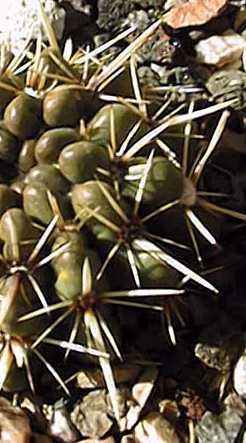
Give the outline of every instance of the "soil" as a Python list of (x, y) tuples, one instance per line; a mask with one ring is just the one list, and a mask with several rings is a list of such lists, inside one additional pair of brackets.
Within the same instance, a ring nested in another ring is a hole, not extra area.
[[(126, 363), (115, 364), (115, 379), (117, 383), (121, 416), (118, 424), (115, 419), (109, 397), (100, 371), (97, 366), (88, 362), (86, 368), (82, 367), (79, 359), (74, 361), (73, 376), (70, 384), (72, 397), (64, 399), (59, 390), (54, 391), (50, 397), (49, 387), (52, 382), (49, 377), (44, 376), (42, 382), (48, 393), (43, 393), (45, 400), (36, 406), (38, 401), (25, 392), (14, 398), (10, 394), (0, 400), (0, 442), (26, 443), (61, 443), (84, 442), (133, 443), (237, 443), (245, 441), (246, 395), (246, 341), (246, 313), (245, 292), (246, 288), (245, 221), (228, 218), (223, 236), (219, 237), (220, 228), (215, 217), (214, 225), (218, 233), (219, 243), (216, 250), (208, 248), (204, 254), (204, 262), (199, 269), (202, 275), (209, 275), (211, 283), (219, 289), (219, 296), (196, 291), (181, 308), (181, 323), (175, 314), (173, 320), (177, 344), (174, 346), (170, 341), (166, 328), (154, 315), (127, 314), (121, 325), (124, 339), (122, 345)], [(222, 192), (231, 198), (221, 198), (226, 207), (244, 214), (246, 213), (246, 135), (245, 98), (246, 80), (244, 48), (234, 60), (235, 50), (231, 48), (226, 62), (219, 60), (216, 65), (201, 62), (197, 54), (197, 43), (216, 35), (223, 36), (230, 29), (246, 41), (246, 11), (242, 2), (228, 1), (216, 16), (202, 24), (173, 28), (166, 23), (148, 38), (137, 53), (137, 70), (141, 86), (147, 95), (149, 86), (162, 87), (161, 101), (170, 99), (173, 106), (190, 104), (193, 99), (198, 103), (206, 96), (208, 103), (216, 104), (235, 97), (238, 101), (229, 108), (230, 115), (224, 133), (213, 156), (213, 161), (207, 164), (202, 180), (210, 192)], [(140, 1), (106, 0), (63, 0), (58, 2), (66, 10), (66, 23), (64, 36), (61, 45), (71, 36), (75, 49), (89, 45), (94, 48), (133, 25), (137, 29), (126, 38), (115, 44), (111, 51), (117, 55), (150, 25), (172, 6), (197, 3), (198, 11), (210, 2), (145, 0)], [(208, 126), (212, 135), (217, 123), (212, 118)], [(10, 427), (8, 420), (10, 415), (20, 433)], [(9, 441), (4, 437), (5, 427), (12, 437)], [(220, 85), (214, 74), (223, 74)], [(17, 402), (18, 407), (13, 408), (12, 402)]]

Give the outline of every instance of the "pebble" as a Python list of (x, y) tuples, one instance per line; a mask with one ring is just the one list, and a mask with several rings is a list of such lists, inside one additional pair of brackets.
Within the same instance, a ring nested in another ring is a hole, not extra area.
[(201, 360), (207, 366), (223, 372), (229, 370), (230, 366), (230, 359), (228, 354), (224, 348), (223, 350), (223, 347), (208, 345), (210, 344), (198, 343), (197, 343), (195, 347), (195, 356)]
[(129, 430), (134, 426), (138, 419), (140, 414), (148, 399), (152, 391), (156, 381), (158, 375), (158, 371), (156, 367), (150, 367), (145, 370), (137, 382), (132, 389), (132, 398), (134, 401), (130, 407), (128, 412), (126, 416), (126, 420), (125, 429)]
[(235, 443), (235, 439), (239, 431), (242, 424), (242, 420), (236, 410), (228, 407), (222, 414), (218, 415), (213, 414), (209, 411), (204, 414), (201, 420), (196, 427), (196, 434), (198, 438), (199, 443)]
[(50, 420), (50, 430), (53, 436), (57, 438), (61, 438), (72, 443), (76, 441), (77, 441), (77, 433), (74, 428), (71, 422), (70, 417), (67, 410), (66, 409), (65, 405), (61, 404), (60, 406), (56, 406), (56, 405), (52, 408)]
[[(80, 371), (77, 376), (77, 385), (82, 389), (89, 389), (94, 388), (105, 387), (105, 382), (104, 378), (100, 369), (92, 369), (85, 371)], [(126, 365), (119, 365), (113, 369), (114, 374), (114, 378), (117, 385), (123, 383), (132, 383), (136, 380), (138, 376), (140, 371), (139, 366), (135, 365), (130, 365), (124, 364)]]
[(147, 415), (144, 420), (141, 421), (136, 427), (134, 431), (135, 441), (137, 443), (182, 443), (174, 428), (165, 418), (163, 418), (161, 414), (154, 412)]
[(214, 1), (194, 0), (185, 1), (181, 0), (168, 0), (165, 4), (165, 9), (172, 7), (165, 16), (165, 20), (168, 24), (170, 26), (176, 29), (177, 28), (201, 25), (208, 22), (213, 18), (218, 16), (222, 12), (224, 7), (226, 6), (227, 0), (212, 0)]
[(102, 437), (109, 431), (113, 424), (112, 420), (109, 416), (109, 406), (108, 402), (107, 393), (103, 388), (99, 390), (95, 390), (91, 392), (87, 395), (83, 397), (81, 401), (78, 402), (71, 414), (71, 418), (73, 423), (78, 430), (83, 436), (93, 438), (98, 438)]
[(246, 405), (242, 398), (239, 396), (234, 392), (232, 392), (225, 398), (224, 403), (225, 405), (237, 410), (238, 414), (242, 417), (244, 417), (246, 414)]
[(178, 406), (177, 402), (173, 400), (169, 399), (163, 399), (158, 403), (160, 413), (167, 419), (171, 421), (179, 420), (177, 419), (180, 417), (181, 413)]
[(234, 368), (233, 375), (233, 380), (234, 388), (238, 395), (245, 398), (246, 396), (246, 353), (244, 352), (239, 359), (236, 364)]
[(197, 43), (195, 47), (197, 56), (196, 57), (197, 61), (209, 65), (213, 65), (219, 68), (235, 61), (241, 59), (244, 49), (246, 46), (246, 40), (238, 34), (231, 30), (227, 30), (223, 35), (214, 35), (206, 39), (202, 40)]
[(1, 397), (0, 400), (0, 443), (30, 443), (31, 433), (31, 429), (28, 417), (25, 414), (21, 409), (17, 407), (13, 407), (9, 401)]

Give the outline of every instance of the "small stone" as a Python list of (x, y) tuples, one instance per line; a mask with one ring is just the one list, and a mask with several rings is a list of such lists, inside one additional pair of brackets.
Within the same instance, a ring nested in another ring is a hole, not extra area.
[(25, 414), (20, 408), (11, 406), (11, 403), (7, 400), (1, 397), (0, 400), (0, 443), (30, 443), (31, 433), (31, 429), (28, 417)]
[(242, 58), (243, 68), (245, 72), (246, 70), (246, 48), (244, 48)]
[(245, 109), (245, 93), (246, 77), (246, 73), (240, 70), (234, 70), (220, 69), (212, 74), (206, 83), (206, 87), (213, 97), (214, 100), (218, 102), (225, 102), (226, 100), (237, 99), (233, 105), (232, 105), (234, 109)]
[(245, 39), (238, 34), (231, 30), (230, 30), (221, 35), (214, 35), (206, 39), (199, 41), (195, 47), (197, 55), (196, 59), (198, 62), (219, 67), (225, 66), (226, 64), (231, 63), (237, 60), (241, 59), (246, 43)]
[(176, 432), (173, 426), (164, 418), (163, 418), (161, 414), (153, 412), (151, 413), (143, 420), (137, 425), (134, 431), (135, 441), (137, 443), (182, 443)]
[(179, 406), (183, 409), (181, 410), (185, 410), (185, 415), (187, 419), (191, 419), (193, 422), (197, 422), (201, 420), (203, 415), (206, 411), (206, 408), (202, 397), (199, 396), (193, 389), (189, 388), (187, 388), (187, 389), (181, 392), (180, 395), (179, 402)]
[[(89, 389), (94, 388), (105, 387), (105, 380), (102, 373), (101, 369), (92, 369), (90, 370), (80, 371), (77, 376), (77, 385), (82, 389)], [(135, 365), (120, 365), (113, 368), (114, 378), (117, 385), (124, 383), (132, 383), (136, 380), (138, 376), (140, 371), (139, 366)]]
[(226, 371), (230, 369), (230, 359), (228, 354), (223, 347), (218, 346), (214, 346), (204, 343), (198, 343), (195, 347), (195, 356), (201, 360), (204, 364), (219, 371)]
[(239, 415), (235, 410), (231, 408), (227, 408), (222, 414), (218, 415), (213, 414), (209, 411), (204, 414), (201, 420), (196, 427), (196, 434), (200, 443), (234, 443), (237, 435), (242, 424), (242, 420)]
[(71, 443), (77, 441), (77, 433), (72, 425), (70, 417), (66, 408), (64, 404), (53, 405), (50, 420), (50, 432), (54, 437), (63, 439)]
[(33, 401), (32, 402), (29, 398), (25, 397), (22, 401), (21, 404), (21, 408), (24, 409), (28, 410), (29, 411), (33, 414), (35, 414), (36, 410), (36, 407)]
[(119, 30), (123, 22), (127, 16), (129, 12), (131, 12), (134, 8), (132, 2), (128, 0), (98, 0), (97, 4), (98, 8), (98, 19), (97, 23), (100, 28), (105, 31)]
[(163, 14), (163, 6), (164, 0), (102, 0), (97, 0), (98, 14), (98, 19), (97, 23), (101, 29), (109, 31), (119, 31), (123, 24), (127, 18), (128, 14), (134, 11), (141, 11), (141, 13), (147, 11), (149, 19), (153, 13), (157, 15), (157, 16)]
[(134, 386), (132, 390), (132, 395), (137, 403), (141, 406), (143, 407), (152, 390), (158, 375), (158, 371), (156, 367), (150, 367), (144, 371), (142, 375), (138, 381)]
[(138, 419), (141, 411), (145, 405), (153, 389), (156, 380), (158, 375), (158, 371), (156, 367), (150, 367), (144, 371), (142, 375), (138, 381), (134, 386), (132, 390), (132, 398), (135, 402), (130, 407), (126, 417), (126, 429), (130, 429), (134, 426)]
[(238, 395), (243, 397), (244, 399), (246, 396), (246, 352), (244, 352), (239, 359), (236, 364), (234, 368), (233, 376), (233, 380), (234, 388)]
[(172, 7), (165, 16), (165, 20), (168, 24), (170, 26), (176, 29), (181, 27), (194, 26), (201, 25), (208, 22), (213, 18), (218, 16), (221, 13), (227, 2), (227, 0), (185, 0), (168, 0), (165, 5), (165, 9)]
[(131, 12), (130, 12), (127, 17), (125, 21), (124, 23), (123, 21), (122, 27), (127, 27), (136, 26), (136, 27), (138, 30), (143, 32), (146, 28), (148, 25), (149, 19), (147, 13), (143, 10), (135, 10)]
[(227, 406), (237, 411), (241, 417), (244, 417), (246, 414), (246, 405), (242, 398), (239, 396), (234, 392), (232, 393), (231, 393), (225, 398), (224, 403)]
[(159, 410), (160, 412), (167, 420), (172, 421), (177, 420), (180, 416), (181, 413), (180, 413), (177, 402), (173, 401), (175, 400), (168, 399), (164, 399), (159, 402)]
[(106, 390), (96, 390), (91, 392), (82, 399), (75, 407), (71, 414), (72, 421), (76, 428), (80, 431), (82, 435), (92, 438), (98, 438), (102, 437), (109, 431), (112, 426), (112, 420), (109, 416), (110, 409)]

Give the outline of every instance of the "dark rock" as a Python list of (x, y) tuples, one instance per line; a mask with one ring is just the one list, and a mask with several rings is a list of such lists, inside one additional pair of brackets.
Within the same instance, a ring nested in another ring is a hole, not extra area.
[(98, 24), (101, 29), (105, 31), (115, 31), (119, 30), (124, 22), (126, 21), (128, 14), (134, 11), (144, 10), (148, 12), (152, 15), (154, 10), (155, 15), (159, 15), (163, 14), (165, 1), (161, 0), (142, 0), (144, 1), (136, 0), (133, 1), (129, 0), (98, 0)]

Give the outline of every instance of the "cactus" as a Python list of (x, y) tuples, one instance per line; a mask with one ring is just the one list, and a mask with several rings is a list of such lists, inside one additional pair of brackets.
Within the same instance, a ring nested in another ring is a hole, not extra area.
[[(200, 272), (205, 247), (203, 239), (217, 252), (217, 221), (222, 232), (228, 216), (245, 221), (246, 214), (213, 201), (221, 195), (207, 191), (201, 180), (202, 172), (213, 152), (224, 128), (229, 114), (226, 108), (231, 102), (196, 109), (193, 101), (182, 115), (178, 110), (145, 100), (137, 78), (134, 54), (146, 37), (158, 27), (159, 22), (154, 24), (115, 59), (106, 62), (102, 53), (97, 56), (78, 51), (65, 61), (47, 20), (42, 14), (49, 41), (48, 46), (43, 49), (39, 39), (26, 70), (15, 57), (1, 74), (0, 95), (2, 121), (0, 128), (0, 196), (1, 280), (0, 327), (2, 347), (0, 355), (0, 388), (16, 391), (15, 374), (22, 376), (18, 389), (23, 389), (27, 382), (34, 392), (36, 379), (35, 360), (39, 360), (52, 374), (68, 395), (68, 389), (61, 377), (51, 364), (46, 349), (53, 345), (66, 350), (64, 359), (69, 363), (71, 351), (83, 353), (85, 359), (101, 366), (111, 398), (115, 416), (119, 418), (116, 390), (112, 369), (115, 359), (125, 360), (121, 348), (120, 319), (132, 312), (155, 311), (158, 319), (164, 318), (172, 345), (176, 343), (173, 317), (177, 316), (183, 325), (182, 306), (189, 303), (189, 291), (203, 289), (215, 295), (218, 291)], [(193, 121), (203, 118), (206, 125), (206, 115), (223, 112), (210, 141), (200, 152), (200, 144), (192, 138), (194, 130), (200, 130)], [(120, 320), (115, 327), (114, 315)]]

